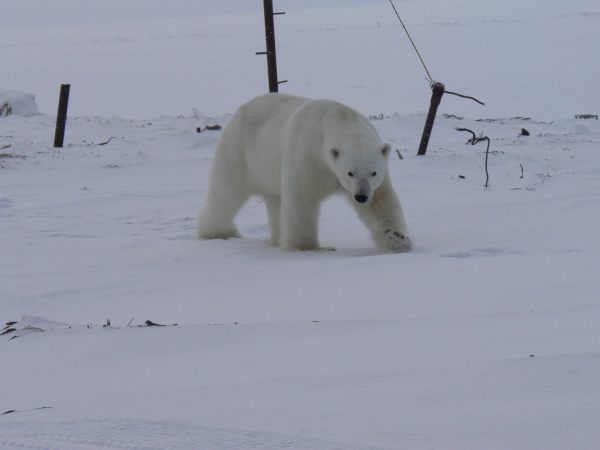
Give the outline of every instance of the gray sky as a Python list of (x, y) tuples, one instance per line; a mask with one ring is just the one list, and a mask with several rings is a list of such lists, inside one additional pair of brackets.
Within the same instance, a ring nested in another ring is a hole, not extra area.
[[(13, 29), (57, 27), (73, 25), (83, 25), (169, 18), (183, 18), (199, 16), (256, 12), (262, 13), (264, 0), (0, 0), (0, 28), (4, 30)], [(290, 11), (302, 9), (334, 7), (338, 5), (354, 5), (376, 3), (389, 0), (274, 0), (274, 11)], [(407, 0), (394, 0), (399, 4)]]

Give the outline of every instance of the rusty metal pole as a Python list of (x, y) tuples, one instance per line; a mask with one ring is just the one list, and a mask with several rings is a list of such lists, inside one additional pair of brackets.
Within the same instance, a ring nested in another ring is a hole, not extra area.
[(425, 155), (435, 119), (438, 107), (441, 101), (441, 99), (445, 91), (445, 87), (443, 83), (437, 82), (433, 84), (431, 101), (429, 110), (417, 155)]
[(276, 55), (276, 53), (274, 19), (274, 15), (285, 14), (284, 12), (274, 13), (273, 10), (273, 0), (263, 0), (264, 6), (265, 33), (266, 43), (266, 52), (258, 52), (255, 54), (266, 54), (267, 56), (268, 75), (269, 87), (269, 93), (278, 92), (278, 84), (286, 82), (288, 80), (278, 81)]
[(70, 88), (70, 84), (62, 84), (61, 86), (58, 109), (55, 134), (54, 145), (55, 148), (61, 148), (63, 147), (66, 124), (68, 104)]

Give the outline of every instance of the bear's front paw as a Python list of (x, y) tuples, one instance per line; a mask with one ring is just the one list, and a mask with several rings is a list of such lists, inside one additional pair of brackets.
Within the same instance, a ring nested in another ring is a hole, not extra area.
[(380, 247), (386, 250), (390, 250), (396, 252), (408, 252), (412, 250), (412, 242), (408, 236), (403, 232), (387, 228), (383, 232), (380, 236), (382, 241)]

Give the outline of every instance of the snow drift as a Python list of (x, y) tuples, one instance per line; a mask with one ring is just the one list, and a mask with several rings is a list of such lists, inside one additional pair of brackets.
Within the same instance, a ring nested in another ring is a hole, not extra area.
[(25, 117), (30, 117), (40, 113), (36, 104), (34, 95), (21, 92), (2, 89), (0, 89), (0, 117), (5, 117), (12, 114), (19, 115)]

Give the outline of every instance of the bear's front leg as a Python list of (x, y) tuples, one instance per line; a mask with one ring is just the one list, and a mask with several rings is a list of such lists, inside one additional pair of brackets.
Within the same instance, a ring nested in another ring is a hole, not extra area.
[(375, 192), (372, 200), (368, 205), (360, 204), (352, 199), (351, 200), (360, 218), (369, 230), (378, 250), (383, 251), (404, 252), (408, 252), (412, 250), (412, 242), (407, 234), (407, 229), (401, 205), (387, 175), (383, 183)]
[(281, 204), (280, 225), (280, 244), (282, 249), (290, 251), (299, 251), (316, 250), (320, 249), (318, 239), (318, 228), (319, 204), (297, 195), (284, 193)]

